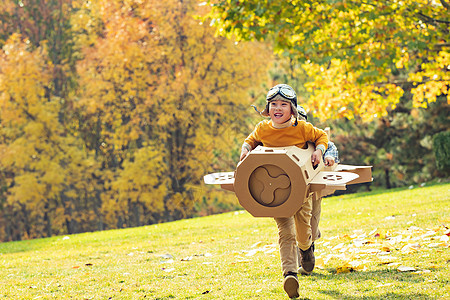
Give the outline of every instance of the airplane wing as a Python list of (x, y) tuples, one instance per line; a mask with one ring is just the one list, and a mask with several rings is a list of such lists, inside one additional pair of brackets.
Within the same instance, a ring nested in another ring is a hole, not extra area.
[(345, 190), (347, 183), (356, 179), (360, 176), (354, 173), (346, 172), (325, 171), (321, 171), (312, 179), (310, 183), (312, 192), (326, 188), (330, 188), (334, 190)]
[(233, 184), (234, 182), (234, 172), (220, 172), (218, 173), (214, 173), (208, 174), (204, 176), (204, 180), (205, 184)]

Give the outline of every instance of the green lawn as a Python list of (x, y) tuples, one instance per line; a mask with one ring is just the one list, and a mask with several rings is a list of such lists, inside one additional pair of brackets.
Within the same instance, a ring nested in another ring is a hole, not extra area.
[[(0, 244), (0, 298), (11, 299), (264, 299), (288, 299), (283, 290), (275, 222), (269, 218), (254, 218), (244, 211), (129, 229), (108, 231)], [(450, 254), (448, 237), (450, 224), (450, 183), (427, 187), (341, 196), (325, 198), (323, 202), (321, 226), (323, 238), (316, 243), (317, 267), (312, 275), (300, 277), (300, 299), (450, 299), (449, 268)]]

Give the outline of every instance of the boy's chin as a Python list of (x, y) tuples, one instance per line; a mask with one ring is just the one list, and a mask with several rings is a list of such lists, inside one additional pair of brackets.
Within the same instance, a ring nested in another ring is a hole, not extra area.
[(291, 119), (289, 118), (272, 118), (272, 121), (277, 124), (283, 124), (289, 121)]

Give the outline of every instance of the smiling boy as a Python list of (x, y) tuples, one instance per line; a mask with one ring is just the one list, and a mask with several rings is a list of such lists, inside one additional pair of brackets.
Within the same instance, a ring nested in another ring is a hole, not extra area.
[[(295, 92), (289, 85), (279, 84), (269, 90), (266, 97), (266, 108), (261, 112), (262, 116), (270, 117), (270, 119), (259, 122), (253, 131), (245, 140), (242, 146), (240, 160), (244, 159), (249, 152), (261, 144), (267, 147), (278, 147), (295, 146), (303, 148), (308, 141), (314, 141), (316, 148), (311, 157), (313, 165), (318, 165), (322, 158), (323, 154), (327, 148), (328, 140), (327, 134), (322, 130), (303, 120), (298, 121), (299, 115), (297, 109), (297, 97)], [(288, 218), (274, 218), (278, 228), (281, 262), (284, 279), (283, 284), (284, 289), (290, 298), (299, 296), (298, 290), (299, 286), (297, 274), (299, 266), (297, 256), (299, 247), (301, 255), (301, 266), (305, 271), (310, 272), (314, 269), (315, 261), (312, 241), (311, 224), (312, 199), (310, 195), (303, 203), (302, 207), (296, 212), (292, 212), (293, 216)], [(303, 199), (300, 195), (298, 200), (302, 203)]]

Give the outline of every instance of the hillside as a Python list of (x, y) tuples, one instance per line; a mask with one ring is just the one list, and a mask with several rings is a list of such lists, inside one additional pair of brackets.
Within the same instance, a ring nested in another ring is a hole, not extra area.
[[(141, 227), (0, 244), (0, 298), (5, 299), (251, 299), (287, 299), (282, 287), (275, 221), (269, 218), (254, 218), (244, 210), (224, 214)], [(323, 237), (316, 245), (317, 267), (312, 276), (300, 276), (300, 299), (448, 299), (450, 273), (449, 269), (450, 183), (426, 187), (330, 197), (323, 200), (321, 227)]]

